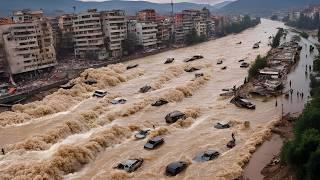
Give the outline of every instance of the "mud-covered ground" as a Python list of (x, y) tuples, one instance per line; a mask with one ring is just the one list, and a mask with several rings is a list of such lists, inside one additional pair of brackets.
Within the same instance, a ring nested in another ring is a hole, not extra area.
[[(242, 84), (247, 74), (247, 69), (241, 69), (238, 60), (244, 59), (248, 62), (252, 62), (256, 56), (266, 54), (270, 48), (268, 37), (276, 34), (278, 27), (283, 27), (282, 23), (262, 19), (262, 24), (238, 34), (229, 36), (190, 47), (170, 51), (131, 61), (125, 64), (118, 64), (96, 69), (89, 69), (82, 73), (80, 77), (72, 81), (76, 84), (71, 90), (60, 90), (46, 97), (42, 100), (23, 105), (16, 105), (9, 111), (0, 114), (0, 146), (5, 148), (6, 155), (0, 157), (0, 179), (40, 179), (44, 178), (61, 179), (158, 179), (165, 178), (164, 172), (166, 165), (173, 161), (183, 160), (189, 163), (188, 169), (172, 179), (199, 179), (232, 179), (240, 176), (244, 166), (248, 161), (258, 145), (271, 135), (271, 129), (279, 119), (281, 109), (274, 106), (276, 99), (249, 99), (257, 106), (257, 110), (240, 109), (229, 103), (231, 98), (223, 98), (219, 96), (223, 88), (231, 88)], [(135, 172), (130, 174), (113, 169), (116, 164), (130, 158), (144, 158), (144, 164)], [(192, 160), (198, 153), (213, 148), (221, 153), (219, 157), (212, 161), (199, 163)], [(166, 142), (156, 150), (147, 151), (143, 147), (147, 139), (161, 134)], [(175, 109), (186, 113), (186, 119), (172, 124), (166, 124), (164, 117)], [(150, 128), (151, 132), (146, 139), (138, 141), (133, 137), (136, 130)], [(93, 90), (102, 89), (108, 91), (108, 95), (101, 99), (92, 97)], [(232, 126), (230, 129), (219, 130), (212, 127), (218, 122), (231, 122)], [(236, 138), (236, 147), (230, 150), (225, 146), (230, 139), (233, 132)], [(182, 60), (197, 54), (203, 55), (204, 59), (186, 63)], [(161, 98), (167, 99), (169, 103), (160, 107), (154, 107), (150, 104)], [(128, 101), (124, 104), (113, 105), (109, 102), (118, 97), (124, 98)], [(146, 93), (138, 93), (139, 89), (146, 85), (151, 85), (151, 90)], [(84, 83), (87, 78), (97, 80), (97, 84), (91, 86)], [(165, 65), (164, 61), (169, 57), (175, 57), (174, 63)], [(191, 73), (183, 71), (191, 66), (200, 70)], [(139, 64), (137, 68), (127, 70), (126, 65)], [(259, 49), (252, 49), (253, 44), (262, 41)], [(223, 65), (217, 65), (217, 60), (224, 58)], [(204, 73), (201, 77), (195, 78), (195, 73)], [(221, 70), (222, 66), (227, 66), (227, 70)], [(241, 45), (237, 44), (241, 40)]]

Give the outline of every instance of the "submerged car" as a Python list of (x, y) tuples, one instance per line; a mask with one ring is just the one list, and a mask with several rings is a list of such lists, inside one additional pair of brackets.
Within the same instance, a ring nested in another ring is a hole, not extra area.
[(127, 100), (122, 98), (116, 98), (110, 102), (112, 103), (110, 104), (125, 104)]
[(167, 165), (165, 173), (168, 176), (175, 176), (186, 169), (188, 165), (188, 163), (184, 161), (176, 161), (178, 162), (173, 162), (168, 165)]
[(92, 79), (87, 79), (89, 80), (84, 81), (85, 84), (90, 85), (97, 84), (97, 81)]
[(227, 68), (227, 66), (225, 66), (220, 69), (222, 70), (226, 70)]
[(221, 59), (217, 61), (217, 63), (218, 65), (223, 64), (223, 60)]
[(237, 62), (244, 62), (244, 59), (242, 59)]
[(257, 43), (255, 43), (253, 47), (253, 49), (257, 49), (261, 46), (259, 46), (259, 42)]
[(127, 66), (127, 70), (132, 69), (138, 67), (138, 64), (135, 64)]
[(65, 84), (60, 86), (60, 88), (65, 89), (71, 89), (74, 85), (75, 87), (75, 84), (70, 82), (69, 82)]
[(218, 122), (214, 127), (217, 129), (225, 129), (230, 128), (230, 127), (229, 123), (226, 123), (226, 124)]
[(169, 103), (167, 100), (163, 99), (160, 99), (156, 101), (156, 102), (150, 105), (154, 106), (161, 106), (166, 104)]
[(203, 77), (204, 75), (204, 73), (196, 73), (195, 76), (195, 78)]
[(136, 171), (143, 163), (144, 160), (141, 158), (137, 159), (130, 159), (124, 162), (120, 163), (115, 167), (114, 168), (116, 169), (123, 170), (129, 173)]
[(249, 63), (245, 62), (244, 62), (239, 66), (242, 68), (247, 68), (251, 65)]
[(197, 161), (201, 162), (204, 161), (209, 161), (217, 158), (220, 154), (218, 151), (212, 150), (209, 150), (202, 152), (195, 157), (194, 160)]
[(172, 58), (167, 58), (167, 59), (164, 64), (168, 64), (173, 63), (173, 61), (176, 59)]
[(187, 72), (192, 72), (200, 70), (199, 68), (193, 67), (187, 67), (189, 68), (185, 68), (184, 71)]
[(97, 97), (101, 98), (107, 95), (107, 91), (99, 90), (97, 90), (93, 93), (93, 97)]
[(149, 134), (150, 130), (151, 129), (147, 129), (145, 130), (141, 130), (136, 133), (135, 136), (136, 139), (143, 139)]
[(166, 115), (165, 119), (168, 124), (170, 124), (174, 123), (178, 120), (181, 119), (185, 119), (186, 117), (185, 113), (178, 111), (174, 111)]
[(195, 55), (191, 58), (188, 58), (183, 61), (185, 62), (189, 62), (200, 59), (205, 58), (201, 55)]
[(230, 101), (230, 102), (236, 105), (236, 106), (245, 108), (254, 110), (257, 107), (248, 100), (239, 96), (235, 97)]
[(157, 147), (158, 147), (164, 143), (164, 139), (162, 137), (158, 136), (157, 136), (153, 138), (148, 140), (148, 141), (144, 146), (145, 149), (147, 149), (151, 150), (156, 148)]
[(145, 86), (141, 88), (140, 88), (139, 92), (141, 93), (145, 93), (149, 91), (152, 87), (147, 85)]

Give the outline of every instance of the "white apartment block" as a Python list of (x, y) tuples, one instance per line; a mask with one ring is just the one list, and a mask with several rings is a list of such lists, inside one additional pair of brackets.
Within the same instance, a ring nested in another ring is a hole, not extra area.
[(122, 43), (127, 37), (127, 22), (125, 14), (126, 13), (122, 10), (113, 10), (111, 11), (105, 11), (101, 13), (102, 25), (104, 35), (106, 39), (106, 41), (108, 45), (108, 49), (110, 52), (112, 57), (118, 57), (122, 55)]
[[(105, 45), (104, 40), (101, 21), (100, 17), (100, 13), (95, 9), (91, 9), (86, 12), (80, 13), (75, 16), (73, 20), (73, 27), (75, 47), (75, 54), (77, 57), (84, 58), (88, 56), (91, 56), (91, 58), (106, 59), (108, 56)], [(92, 57), (92, 56), (96, 56), (97, 57)]]
[(53, 45), (52, 31), (51, 27), (49, 23), (45, 21), (35, 21), (31, 22), (27, 22), (2, 25), (0, 25), (0, 45), (1, 43), (5, 53), (5, 58), (9, 67), (11, 74), (17, 74), (40, 69), (51, 67), (57, 64), (55, 51)]
[(129, 30), (131, 32), (135, 32), (137, 43), (143, 47), (143, 49), (147, 50), (148, 49), (152, 49), (157, 47), (157, 24), (153, 22), (138, 22), (135, 20), (131, 21), (130, 20), (129, 27), (130, 25)]

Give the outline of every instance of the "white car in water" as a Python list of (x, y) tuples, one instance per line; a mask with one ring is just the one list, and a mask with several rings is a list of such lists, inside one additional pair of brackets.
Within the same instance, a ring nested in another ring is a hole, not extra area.
[(97, 97), (102, 98), (107, 95), (107, 91), (100, 90), (96, 90), (93, 95), (93, 97)]

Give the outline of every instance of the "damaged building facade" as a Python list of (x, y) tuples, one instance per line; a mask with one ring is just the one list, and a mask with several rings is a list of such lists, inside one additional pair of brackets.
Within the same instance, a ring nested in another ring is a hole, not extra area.
[(5, 69), (9, 72), (7, 73), (14, 75), (23, 73), (47, 68), (55, 66), (57, 63), (52, 33), (52, 29), (50, 24), (43, 16), (43, 11), (34, 11), (24, 10), (22, 11), (17, 11), (13, 13), (12, 22), (2, 23), (0, 26), (0, 55), (4, 61), (9, 67)]

